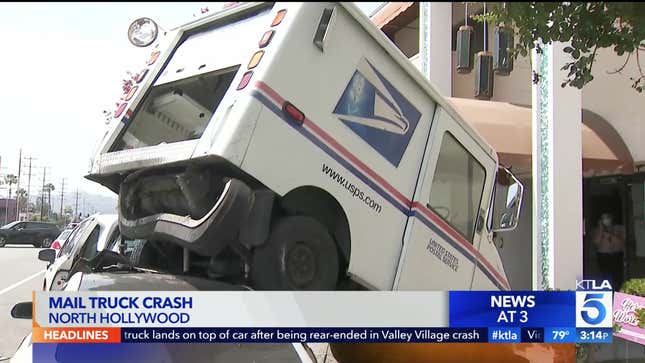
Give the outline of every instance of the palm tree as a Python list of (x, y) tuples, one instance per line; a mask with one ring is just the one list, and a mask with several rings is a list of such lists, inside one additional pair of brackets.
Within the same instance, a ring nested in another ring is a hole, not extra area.
[(5, 184), (6, 182), (9, 186), (9, 194), (8, 199), (11, 199), (12, 189), (12, 185), (17, 183), (17, 176), (16, 176), (12, 174), (9, 174), (5, 176)]
[(5, 176), (4, 181), (5, 183), (9, 185), (9, 192), (8, 199), (5, 203), (5, 225), (8, 221), (8, 210), (9, 200), (11, 199), (12, 189), (12, 185), (16, 183), (17, 183), (17, 178), (14, 174), (9, 174)]
[(51, 206), (51, 192), (55, 190), (55, 186), (51, 183), (49, 183), (45, 185), (45, 189), (43, 189), (47, 192), (48, 196), (48, 206), (49, 204), (48, 211), (48, 216), (49, 214), (50, 216), (52, 207)]

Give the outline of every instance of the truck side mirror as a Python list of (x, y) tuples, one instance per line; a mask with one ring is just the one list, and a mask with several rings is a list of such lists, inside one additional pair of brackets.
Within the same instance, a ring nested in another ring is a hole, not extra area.
[(15, 305), (14, 305), (11, 311), (11, 315), (13, 318), (24, 319), (32, 319), (33, 306), (32, 302), (22, 302)]
[(496, 195), (494, 195), (492, 230), (494, 232), (498, 232), (514, 230), (518, 226), (519, 214), (521, 209), (523, 193), (524, 188), (521, 182), (506, 168), (499, 168), (496, 183)]

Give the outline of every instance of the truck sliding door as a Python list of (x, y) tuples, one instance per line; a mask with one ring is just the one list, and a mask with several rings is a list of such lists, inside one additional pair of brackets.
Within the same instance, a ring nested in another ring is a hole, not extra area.
[(496, 165), (495, 161), (487, 155), (469, 134), (442, 109), (438, 108), (435, 114), (416, 189), (411, 215), (408, 221), (395, 289), (404, 290), (449, 290), (470, 289), (478, 255), (477, 249), (481, 233), (477, 229), (479, 216), (485, 217), (485, 207), (488, 202)]

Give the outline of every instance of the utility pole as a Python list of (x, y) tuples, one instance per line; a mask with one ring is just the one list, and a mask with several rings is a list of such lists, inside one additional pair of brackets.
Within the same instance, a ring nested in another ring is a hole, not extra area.
[(63, 216), (63, 211), (64, 197), (65, 179), (64, 177), (62, 180), (61, 194), (60, 211), (59, 219), (63, 220), (63, 227), (65, 224), (65, 220)]
[(47, 188), (48, 202), (48, 212), (47, 216), (49, 221), (52, 217), (52, 212), (53, 206), (51, 202), (51, 193), (52, 189), (49, 187)]
[(42, 221), (44, 217), (44, 200), (45, 192), (46, 172), (46, 167), (43, 167), (43, 179), (42, 190), (41, 201), (40, 216), (40, 220)]
[(27, 204), (26, 202), (27, 208), (26, 214), (27, 218), (25, 219), (29, 220), (30, 214), (29, 206), (30, 198), (30, 190), (31, 170), (31, 163), (32, 159), (30, 157), (29, 160), (29, 164), (28, 179), (27, 198)]
[(16, 207), (16, 220), (20, 220), (20, 207), (19, 209), (20, 195), (19, 191), (20, 189), (21, 167), (22, 159), (22, 151), (23, 150), (19, 149), (19, 157), (18, 174), (17, 178)]
[(76, 219), (78, 215), (78, 196), (79, 196), (78, 192), (78, 188), (77, 187), (76, 193), (75, 210), (74, 220), (75, 219)]
[(32, 157), (25, 158), (29, 160), (28, 178), (27, 197), (27, 220), (29, 220), (30, 214), (29, 208), (30, 196), (30, 186), (32, 171), (32, 160), (37, 159)]
[[(4, 225), (6, 225), (8, 221), (8, 206), (10, 198), (10, 195), (8, 195), (8, 196), (5, 200), (5, 218)], [(1, 169), (1, 155), (0, 157), (0, 171)]]

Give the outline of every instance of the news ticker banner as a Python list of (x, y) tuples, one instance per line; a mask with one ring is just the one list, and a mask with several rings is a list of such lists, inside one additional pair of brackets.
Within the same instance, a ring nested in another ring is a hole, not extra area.
[(586, 291), (455, 291), (451, 292), (425, 291), (395, 291), (271, 292), (246, 291), (174, 292), (146, 291), (38, 292), (34, 296), (33, 343), (296, 343), (319, 342), (368, 343), (378, 342), (435, 343), (461, 342), (518, 343), (522, 342), (553, 343), (608, 343), (612, 341), (612, 291), (598, 289)]

